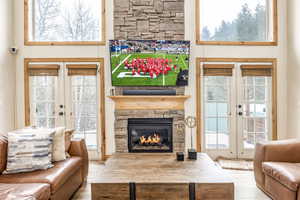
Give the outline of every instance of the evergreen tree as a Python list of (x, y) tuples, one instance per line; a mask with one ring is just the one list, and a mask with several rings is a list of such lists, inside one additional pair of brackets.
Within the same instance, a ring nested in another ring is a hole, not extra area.
[(211, 34), (207, 26), (205, 26), (202, 30), (202, 34), (201, 34), (203, 42), (204, 41), (210, 41), (211, 39)]
[(255, 41), (257, 37), (257, 27), (255, 23), (255, 19), (253, 15), (251, 14), (251, 10), (249, 9), (248, 4), (244, 4), (241, 11), (238, 16), (237, 21), (236, 19), (237, 41)]
[[(263, 41), (267, 40), (267, 32), (266, 28), (267, 26), (266, 15), (266, 11), (265, 7), (259, 4), (257, 6), (254, 13), (252, 14), (248, 4), (244, 4), (236, 19), (230, 22), (222, 21), (220, 26), (216, 28), (214, 35), (210, 36), (210, 40), (219, 41)], [(207, 36), (208, 32), (209, 31), (207, 27), (203, 27), (208, 30), (202, 30), (202, 36)]]
[(234, 40), (236, 36), (235, 25), (233, 23), (227, 22), (226, 22), (223, 20), (221, 24), (221, 26), (216, 29), (215, 34), (213, 37), (214, 40), (219, 41), (234, 41)]
[(267, 22), (266, 11), (265, 7), (259, 4), (258, 4), (255, 10), (255, 23), (257, 26), (257, 41), (264, 41), (268, 39), (267, 36)]

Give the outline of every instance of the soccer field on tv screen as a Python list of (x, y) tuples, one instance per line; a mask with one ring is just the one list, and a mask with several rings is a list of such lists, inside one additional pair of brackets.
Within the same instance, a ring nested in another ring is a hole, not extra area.
[(121, 53), (115, 52), (111, 54), (111, 62), (112, 84), (114, 86), (180, 86), (187, 85), (188, 74), (189, 64), (189, 55), (185, 54), (152, 53)]

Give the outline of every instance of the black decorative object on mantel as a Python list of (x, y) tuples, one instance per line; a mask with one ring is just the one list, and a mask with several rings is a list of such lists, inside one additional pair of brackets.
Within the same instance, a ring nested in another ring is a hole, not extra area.
[(188, 158), (192, 160), (197, 160), (197, 152), (193, 147), (193, 137), (192, 132), (193, 134), (193, 128), (197, 127), (196, 126), (196, 118), (191, 116), (188, 116), (185, 120), (185, 122), (186, 126), (190, 128), (191, 132), (191, 147), (192, 148), (188, 149)]
[(188, 158), (192, 160), (197, 160), (197, 153), (195, 149), (188, 149)]
[(177, 159), (177, 161), (184, 161), (184, 153), (182, 152), (178, 152), (176, 153)]

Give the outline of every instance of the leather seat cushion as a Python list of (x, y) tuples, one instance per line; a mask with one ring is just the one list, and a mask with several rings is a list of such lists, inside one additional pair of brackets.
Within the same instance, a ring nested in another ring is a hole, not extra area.
[(0, 199), (11, 199), (26, 200), (30, 199), (41, 200), (46, 200), (50, 199), (50, 185), (48, 184), (1, 184), (0, 182)]
[(64, 161), (62, 161), (54, 163), (54, 167), (51, 168), (46, 170), (42, 170), (31, 172), (14, 174), (6, 175), (1, 175), (0, 178), (0, 183), (46, 183), (50, 184), (51, 188), (51, 192), (52, 194), (56, 192), (70, 177), (71, 176), (81, 168), (82, 163), (82, 159), (79, 157), (71, 157)]
[(286, 187), (293, 191), (297, 191), (299, 187), (300, 183), (300, 163), (296, 163), (278, 162), (264, 162), (262, 165), (263, 171), (265, 174), (273, 178)]

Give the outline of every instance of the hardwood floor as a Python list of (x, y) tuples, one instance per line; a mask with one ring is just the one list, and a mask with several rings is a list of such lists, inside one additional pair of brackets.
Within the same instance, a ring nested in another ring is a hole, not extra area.
[[(246, 171), (228, 170), (234, 179), (235, 185), (235, 199), (238, 200), (272, 200), (256, 187), (254, 179), (253, 171)], [(86, 184), (80, 188), (76, 194), (74, 195), (73, 200), (90, 200), (91, 198), (91, 188), (90, 181), (94, 179), (95, 176), (99, 173), (101, 173), (101, 171), (104, 167), (103, 163), (95, 162), (90, 162), (90, 166), (88, 179), (87, 184)]]

